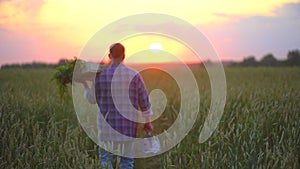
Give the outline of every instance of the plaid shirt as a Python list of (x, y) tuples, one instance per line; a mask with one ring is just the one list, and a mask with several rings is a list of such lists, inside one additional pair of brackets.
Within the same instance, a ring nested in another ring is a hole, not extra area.
[[(135, 138), (137, 134), (137, 130), (138, 110), (142, 111), (142, 116), (147, 117), (153, 114), (151, 110), (149, 101), (148, 94), (143, 81), (140, 75), (134, 70), (127, 67), (121, 63), (113, 63), (101, 73), (96, 76), (95, 83), (95, 95), (97, 103), (99, 107), (100, 112), (98, 118), (98, 129), (100, 132), (100, 141), (124, 141), (129, 140), (123, 137), (121, 138), (119, 134)], [(104, 119), (109, 125), (105, 125), (105, 124)]]

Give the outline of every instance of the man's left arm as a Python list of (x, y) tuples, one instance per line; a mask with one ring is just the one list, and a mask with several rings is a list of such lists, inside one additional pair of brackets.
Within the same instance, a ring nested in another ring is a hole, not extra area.
[(89, 103), (94, 104), (96, 104), (95, 89), (95, 84), (93, 80), (92, 85), (90, 89), (88, 85), (86, 82), (83, 82), (83, 85), (85, 89), (84, 95), (85, 97), (89, 102)]

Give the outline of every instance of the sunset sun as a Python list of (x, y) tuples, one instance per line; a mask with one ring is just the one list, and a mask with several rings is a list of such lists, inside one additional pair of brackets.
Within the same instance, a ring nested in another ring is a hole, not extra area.
[(149, 47), (149, 48), (153, 53), (157, 53), (161, 51), (163, 48), (162, 44), (158, 42), (153, 42), (155, 43), (151, 43)]

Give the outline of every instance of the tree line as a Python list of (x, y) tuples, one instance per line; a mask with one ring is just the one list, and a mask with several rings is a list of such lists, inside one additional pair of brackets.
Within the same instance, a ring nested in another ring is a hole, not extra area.
[(58, 63), (51, 64), (39, 62), (26, 63), (20, 64), (6, 64), (1, 66), (1, 69), (11, 69), (15, 68), (28, 69), (45, 68), (55, 68), (61, 65), (65, 65), (67, 62), (67, 60), (66, 59), (62, 59), (58, 61)]
[[(284, 60), (277, 60), (272, 53), (267, 54), (260, 60), (256, 60), (255, 56), (250, 56), (243, 59), (243, 61), (239, 62), (233, 62), (229, 64), (226, 64), (226, 66), (237, 67), (287, 67), (300, 66), (300, 51), (298, 50), (292, 50), (287, 53), (287, 58)], [(39, 68), (55, 68), (61, 65), (65, 65), (68, 61), (65, 59), (60, 59), (58, 63), (54, 64), (50, 64), (38, 62), (27, 63), (23, 64), (8, 64), (1, 66), (1, 69), (22, 68), (22, 69)]]
[(298, 50), (292, 50), (287, 53), (287, 58), (284, 60), (277, 60), (272, 53), (266, 54), (261, 60), (257, 61), (254, 56), (250, 56), (243, 59), (243, 61), (239, 62), (235, 62), (229, 65), (231, 66), (250, 67), (282, 67), (286, 66), (287, 67), (296, 66), (300, 66), (300, 51)]

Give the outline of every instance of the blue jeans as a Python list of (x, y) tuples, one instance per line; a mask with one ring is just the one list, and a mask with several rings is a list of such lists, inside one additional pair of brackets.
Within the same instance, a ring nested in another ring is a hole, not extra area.
[[(105, 169), (113, 169), (113, 163), (115, 160), (117, 155), (115, 155), (110, 152), (109, 152), (102, 148), (99, 149), (99, 154), (101, 161), (101, 167)], [(133, 169), (134, 163), (134, 158), (131, 158), (120, 156), (119, 155), (120, 159), (120, 169)], [(133, 143), (132, 146), (134, 147)]]

